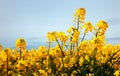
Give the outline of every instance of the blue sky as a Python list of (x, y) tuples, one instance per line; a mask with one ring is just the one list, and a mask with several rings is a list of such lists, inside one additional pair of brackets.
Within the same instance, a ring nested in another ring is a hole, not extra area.
[(66, 0), (0, 0), (0, 42), (5, 41), (7, 41), (6, 42), (11, 40), (15, 41), (18, 38), (24, 38), (30, 40), (35, 40), (44, 41), (45, 39), (46, 33), (50, 31), (66, 31), (73, 23), (73, 15), (76, 9), (82, 7), (86, 9), (87, 10), (86, 15), (86, 20), (84, 21), (90, 21), (94, 24), (98, 22), (100, 19), (104, 20), (109, 23), (109, 28), (106, 33), (106, 36), (107, 38), (120, 37), (119, 32), (120, 32), (119, 28), (120, 30), (120, 0), (68, 0), (70, 1)]

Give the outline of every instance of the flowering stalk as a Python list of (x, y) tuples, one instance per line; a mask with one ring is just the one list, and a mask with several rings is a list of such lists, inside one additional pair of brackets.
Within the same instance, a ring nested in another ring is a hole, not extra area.
[(65, 56), (63, 51), (58, 40), (57, 39), (56, 37), (56, 41), (62, 53), (63, 58)]
[(56, 35), (55, 37), (56, 41), (62, 53), (62, 65), (63, 63), (62, 69), (62, 73), (64, 73), (64, 63), (63, 59), (65, 56), (61, 46), (60, 45), (60, 44), (57, 38), (56, 39)]

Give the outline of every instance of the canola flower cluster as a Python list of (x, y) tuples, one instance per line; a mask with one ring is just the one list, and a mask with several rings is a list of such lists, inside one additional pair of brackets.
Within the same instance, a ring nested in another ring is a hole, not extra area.
[[(73, 26), (72, 26), (67, 30), (68, 34), (67, 34), (63, 32), (55, 32), (57, 31), (52, 32), (48, 32), (46, 36), (48, 39), (48, 47), (44, 46), (41, 46), (37, 49), (26, 50), (26, 42), (24, 39), (20, 38), (17, 40), (16, 41), (16, 48), (14, 49), (7, 48), (3, 50), (3, 48), (1, 44), (0, 47), (0, 76), (120, 76), (120, 45), (114, 45), (106, 43), (105, 36), (105, 31), (107, 30), (108, 26), (108, 25), (105, 21), (101, 20), (95, 25), (91, 25), (93, 24), (90, 22), (84, 22), (86, 10), (84, 8), (80, 8), (76, 10), (75, 15), (75, 20), (76, 24)], [(86, 36), (90, 34), (91, 35), (93, 36), (89, 39), (86, 39)], [(55, 46), (51, 46), (55, 43), (57, 44)]]

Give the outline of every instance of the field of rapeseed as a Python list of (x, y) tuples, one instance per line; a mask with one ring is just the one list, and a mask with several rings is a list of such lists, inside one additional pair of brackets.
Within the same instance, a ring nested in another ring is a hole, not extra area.
[[(86, 11), (84, 8), (81, 8), (77, 9), (74, 15), (74, 26), (71, 26), (67, 31), (68, 33), (54, 31), (52, 32), (48, 32), (46, 36), (48, 39), (47, 44), (48, 42), (48, 47), (44, 46), (41, 46), (36, 49), (27, 50), (26, 47), (27, 45), (25, 39), (19, 38), (16, 42), (16, 47), (15, 49), (5, 48), (7, 49), (2, 49), (2, 45), (0, 45), (0, 76), (120, 76), (120, 45), (114, 45), (106, 43), (105, 37), (105, 33), (108, 27), (108, 24), (103, 20), (98, 21), (95, 26), (91, 24), (93, 23), (89, 22), (84, 22), (85, 18)], [(92, 35), (92, 37), (88, 39), (86, 39), (87, 34), (88, 35)], [(55, 43), (56, 44), (53, 48), (52, 45)]]

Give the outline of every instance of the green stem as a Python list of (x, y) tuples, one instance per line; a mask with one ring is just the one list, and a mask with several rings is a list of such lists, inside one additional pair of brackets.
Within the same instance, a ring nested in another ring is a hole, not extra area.
[(63, 61), (64, 56), (65, 56), (61, 46), (60, 45), (59, 40), (58, 42), (56, 35), (55, 37), (56, 41), (59, 46), (60, 49), (62, 53), (62, 62), (63, 66), (62, 69), (62, 73), (64, 73), (64, 59)]
[(62, 49), (64, 45), (62, 41), (61, 43)]
[(63, 58), (65, 56), (63, 51), (58, 40), (57, 39), (56, 37), (56, 41), (62, 53)]
[[(82, 42), (84, 39), (86, 35), (86, 34), (85, 32), (80, 42)], [(80, 45), (78, 48), (78, 52), (80, 47)]]
[(84, 33), (83, 38), (82, 36), (81, 43), (83, 41), (86, 35), (86, 33)]
[(79, 29), (79, 19), (78, 17), (77, 24), (77, 32)]
[(77, 51), (79, 51), (78, 42), (76, 43), (77, 45)]
[(97, 37), (100, 29), (99, 27), (96, 33), (96, 37)]

